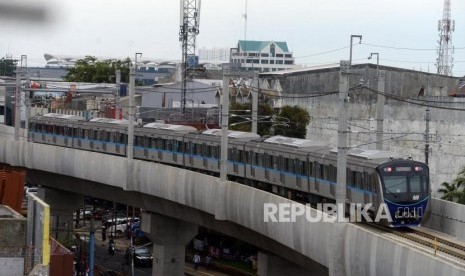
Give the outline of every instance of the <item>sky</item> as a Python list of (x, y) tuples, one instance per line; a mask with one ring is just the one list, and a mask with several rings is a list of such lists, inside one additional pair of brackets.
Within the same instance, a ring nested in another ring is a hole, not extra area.
[[(350, 35), (363, 35), (362, 44), (353, 45), (353, 63), (377, 62), (366, 58), (373, 52), (379, 53), (380, 64), (435, 73), (439, 34), (438, 22), (443, 16), (444, 0), (247, 0), (247, 29), (244, 19), (246, 0), (202, 0), (200, 16), (200, 32), (197, 38), (197, 48), (230, 48), (236, 46), (238, 40), (286, 41), (298, 64), (309, 67), (338, 63), (349, 58)], [(0, 14), (0, 56), (11, 55), (16, 59), (23, 55), (28, 55), (28, 65), (45, 65), (44, 54), (108, 57), (122, 58), (134, 56), (137, 51), (147, 58), (180, 60), (179, 25), (180, 5), (178, 0), (82, 0), (78, 1), (64, 0), (30, 0), (16, 1), (0, 0), (0, 7), (6, 3), (25, 3), (29, 7), (43, 7), (47, 13), (46, 22), (23, 18), (11, 17)], [(465, 16), (458, 16), (465, 12), (465, 0), (451, 0), (452, 18), (455, 22), (455, 30), (452, 34), (452, 44), (455, 48), (453, 74), (457, 76), (465, 76)]]

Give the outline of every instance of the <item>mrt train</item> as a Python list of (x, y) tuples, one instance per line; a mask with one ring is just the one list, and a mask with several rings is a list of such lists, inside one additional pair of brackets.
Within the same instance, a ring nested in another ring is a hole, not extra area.
[[(235, 131), (229, 131), (228, 156), (228, 175), (229, 179), (259, 188), (294, 200), (312, 203), (335, 202), (337, 170), (337, 152), (318, 141), (276, 136), (264, 138), (252, 133)], [(392, 227), (419, 226), (427, 210), (430, 197), (429, 170), (426, 164), (408, 159), (393, 158), (391, 153), (383, 151), (362, 149), (354, 149), (348, 152), (347, 163), (347, 203), (356, 203), (369, 207), (369, 213), (374, 216), (382, 204), (389, 209), (392, 219), (388, 224)], [(212, 129), (201, 132), (191, 126), (149, 123), (144, 125), (136, 125), (134, 133), (134, 158), (167, 164), (218, 176), (220, 168), (220, 129)], [(123, 156), (127, 150), (127, 129), (128, 121), (103, 118), (97, 118), (89, 120), (76, 116), (51, 113), (29, 119), (29, 139), (34, 142)]]

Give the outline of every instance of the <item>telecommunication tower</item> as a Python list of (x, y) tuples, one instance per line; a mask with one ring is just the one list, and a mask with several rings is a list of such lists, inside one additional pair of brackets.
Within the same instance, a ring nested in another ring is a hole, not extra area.
[(452, 34), (455, 30), (455, 20), (451, 20), (451, 5), (450, 0), (444, 0), (443, 18), (438, 23), (439, 37), (438, 56), (436, 65), (438, 74), (442, 74), (448, 76), (452, 75), (453, 57), (454, 49), (452, 45)]
[(188, 106), (189, 91), (188, 82), (194, 78), (194, 69), (198, 62), (195, 55), (196, 41), (196, 37), (199, 33), (200, 12), (201, 0), (180, 0), (180, 24), (179, 39), (181, 43), (182, 51), (181, 82), (182, 80), (181, 110), (183, 115), (185, 114), (187, 104)]

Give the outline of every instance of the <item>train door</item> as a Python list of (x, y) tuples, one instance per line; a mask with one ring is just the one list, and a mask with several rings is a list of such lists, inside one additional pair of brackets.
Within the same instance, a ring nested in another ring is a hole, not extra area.
[(280, 179), (281, 184), (285, 185), (286, 180), (285, 177), (285, 170), (286, 166), (285, 161), (286, 163), (287, 158), (285, 158), (281, 155), (279, 155), (278, 160)]

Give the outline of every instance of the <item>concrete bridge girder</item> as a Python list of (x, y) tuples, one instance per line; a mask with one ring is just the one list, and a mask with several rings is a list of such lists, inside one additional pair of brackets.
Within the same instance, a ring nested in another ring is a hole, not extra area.
[[(409, 269), (401, 274), (413, 274), (433, 272), (443, 275), (460, 275), (465, 273), (463, 269), (387, 238), (361, 228), (356, 225), (348, 224), (342, 234), (344, 242), (336, 249), (332, 242), (335, 228), (334, 223), (308, 223), (304, 217), (298, 217), (296, 222), (282, 223), (267, 222), (263, 221), (264, 203), (286, 204), (292, 202), (284, 198), (236, 183), (228, 182), (224, 195), (227, 220), (219, 221), (214, 219), (218, 191), (216, 187), (217, 179), (210, 176), (155, 163), (135, 160), (134, 165), (135, 175), (137, 175), (136, 191), (124, 191), (126, 176), (125, 158), (46, 145), (29, 143), (22, 141), (17, 142), (0, 136), (0, 161), (11, 165), (27, 167), (39, 173), (50, 175), (50, 179), (56, 180), (45, 185), (71, 191), (78, 190), (84, 194), (95, 188), (86, 186), (85, 182), (104, 186), (103, 195), (126, 198), (128, 193), (138, 199), (149, 196), (156, 200), (172, 204), (184, 206), (186, 210), (191, 210), (201, 216), (201, 223), (223, 226), (224, 229), (236, 227), (274, 243), (271, 251), (307, 267), (309, 262), (324, 268), (330, 267), (335, 254), (343, 253), (342, 264), (343, 272), (334, 275), (375, 275), (391, 274), (400, 267)], [(75, 179), (82, 184), (78, 186), (56, 181), (57, 178), (64, 176)], [(120, 191), (119, 195), (107, 195), (112, 191)], [(168, 209), (163, 209), (164, 215), (170, 214)], [(99, 160), (99, 162), (88, 162), (84, 160)], [(74, 167), (70, 167), (67, 163), (74, 163)]]

